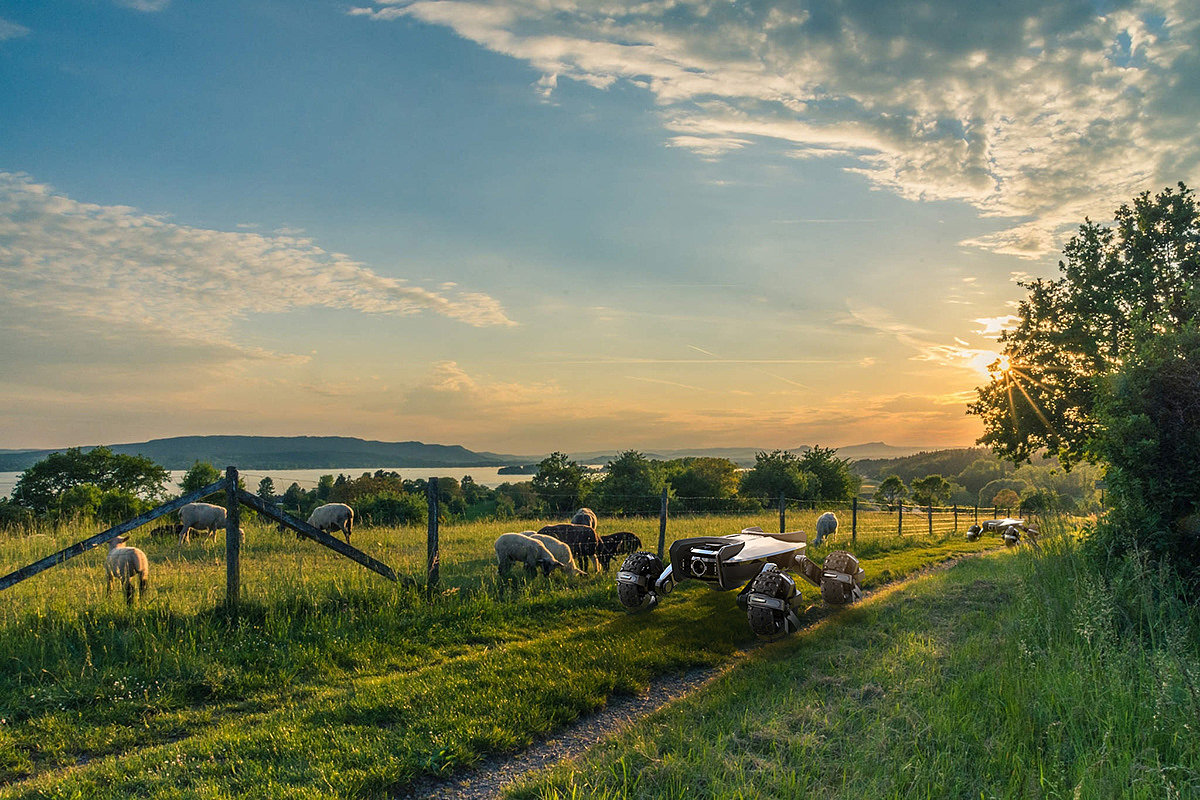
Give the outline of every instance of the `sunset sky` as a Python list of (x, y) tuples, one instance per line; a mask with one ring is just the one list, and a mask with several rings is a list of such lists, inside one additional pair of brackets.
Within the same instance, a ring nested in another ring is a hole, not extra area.
[(89, 0), (0, 4), (0, 448), (67, 446), (192, 434), (337, 435), (447, 443), (500, 452), (722, 446), (793, 447), (804, 444), (970, 445), (982, 429), (965, 411), (1028, 277), (1054, 275), (1060, 247), (1086, 215), (1101, 221), (1137, 193), (1200, 177), (1200, 2), (833, 2), (534, 0), (460, 2)]

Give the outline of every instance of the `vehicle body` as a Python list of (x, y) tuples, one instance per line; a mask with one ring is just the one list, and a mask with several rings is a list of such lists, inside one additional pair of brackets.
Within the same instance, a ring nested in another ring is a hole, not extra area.
[(1039, 529), (1034, 525), (1029, 525), (1022, 519), (1008, 517), (998, 519), (986, 520), (968, 530), (968, 539), (974, 541), (983, 532), (994, 531), (999, 532), (1006, 546), (1011, 547), (1026, 541), (1038, 548)]
[(860, 600), (863, 571), (853, 555), (840, 551), (830, 553), (820, 566), (805, 556), (807, 536), (802, 530), (771, 535), (756, 526), (728, 536), (685, 538), (672, 543), (669, 553), (669, 563), (665, 568), (657, 555), (646, 552), (633, 553), (625, 561), (617, 575), (618, 596), (623, 606), (632, 613), (650, 610), (682, 580), (698, 580), (721, 592), (741, 587), (737, 600), (739, 607), (746, 611), (751, 628), (760, 636), (773, 637), (794, 631), (799, 627), (798, 611), (802, 598), (789, 571), (794, 571), (820, 589), (825, 602), (838, 605)]

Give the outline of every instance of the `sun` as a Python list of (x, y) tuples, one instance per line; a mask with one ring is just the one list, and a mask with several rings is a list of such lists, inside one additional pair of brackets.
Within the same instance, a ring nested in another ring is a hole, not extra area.
[(1008, 373), (1011, 367), (1011, 362), (1008, 356), (1002, 355), (998, 357), (996, 365), (997, 370), (1001, 373)]

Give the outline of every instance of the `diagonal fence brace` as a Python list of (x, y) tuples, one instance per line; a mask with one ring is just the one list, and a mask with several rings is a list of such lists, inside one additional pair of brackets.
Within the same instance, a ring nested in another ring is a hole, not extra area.
[(123, 523), (87, 538), (0, 578), (0, 590), (6, 589), (43, 571), (105, 543), (114, 538), (161, 517), (176, 511), (189, 503), (198, 501), (208, 495), (225, 488), (227, 479), (222, 478), (215, 482), (155, 508)]

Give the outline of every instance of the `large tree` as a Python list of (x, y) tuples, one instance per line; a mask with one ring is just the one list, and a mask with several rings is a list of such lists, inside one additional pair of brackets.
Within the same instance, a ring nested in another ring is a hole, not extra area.
[(915, 503), (922, 506), (935, 506), (940, 505), (947, 501), (953, 492), (953, 485), (941, 475), (933, 474), (913, 481), (911, 485), (912, 496)]
[(802, 469), (800, 457), (789, 451), (776, 450), (769, 453), (763, 451), (757, 452), (755, 466), (743, 475), (740, 490), (742, 496), (750, 498), (762, 498), (767, 505), (777, 502), (781, 494), (790, 499), (809, 500), (816, 498), (820, 485), (816, 477)]
[(90, 485), (102, 492), (119, 491), (153, 501), (165, 497), (165, 486), (170, 477), (168, 470), (145, 457), (113, 453), (109, 448), (101, 446), (85, 452), (80, 448), (71, 448), (64, 452), (51, 454), (24, 471), (19, 477), (12, 494), (13, 501), (40, 514), (56, 506), (59, 498), (72, 487)]
[(651, 513), (660, 510), (661, 492), (666, 482), (661, 463), (647, 459), (641, 452), (629, 449), (607, 463), (607, 473), (597, 486), (598, 504), (600, 510), (611, 513)]
[(818, 499), (832, 501), (849, 501), (856, 495), (861, 487), (862, 479), (852, 471), (849, 460), (836, 457), (837, 449), (814, 446), (802, 455), (799, 462), (800, 468), (814, 476), (818, 484), (816, 495)]
[(554, 452), (538, 464), (538, 472), (531, 481), (532, 488), (551, 511), (559, 513), (570, 511), (582, 505), (586, 488), (586, 469), (561, 452)]
[(891, 509), (908, 497), (909, 490), (898, 475), (892, 474), (887, 477), (879, 484), (874, 495), (875, 501), (886, 503)]
[(1174, 561), (1183, 573), (1200, 584), (1200, 476), (1195, 453), (1200, 444), (1200, 237), (1200, 209), (1191, 190), (1182, 184), (1152, 197), (1146, 192), (1116, 211), (1113, 227), (1086, 222), (1065, 248), (1060, 279), (1032, 281), (1029, 296), (1020, 306), (1018, 326), (1003, 336), (1004, 358), (970, 410), (982, 417), (986, 429), (982, 441), (1017, 462), (1043, 448), (1057, 454), (1066, 467), (1083, 458), (1105, 463), (1112, 511), (1098, 526), (1091, 542), (1106, 554), (1126, 552), (1131, 546)]
[(980, 441), (1001, 455), (1021, 463), (1042, 449), (1059, 456), (1065, 466), (1098, 456), (1096, 406), (1106, 378), (1118, 372), (1147, 338), (1178, 329), (1195, 319), (1200, 308), (1200, 213), (1193, 192), (1180, 182), (1177, 190), (1168, 188), (1154, 197), (1147, 191), (1117, 210), (1113, 226), (1086, 221), (1065, 247), (1058, 279), (1040, 279), (1022, 285), (1030, 294), (1019, 306), (1017, 326), (1002, 335), (1003, 358), (993, 366), (992, 380), (978, 391), (978, 399), (968, 410), (981, 417), (986, 431)]

